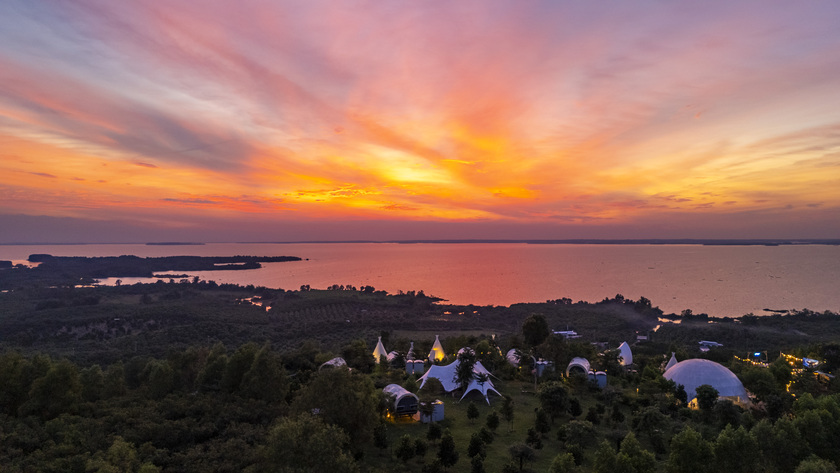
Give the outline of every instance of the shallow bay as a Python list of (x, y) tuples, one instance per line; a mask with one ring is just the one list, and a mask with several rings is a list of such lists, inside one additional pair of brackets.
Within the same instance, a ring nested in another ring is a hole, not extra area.
[[(306, 283), (314, 288), (325, 288), (334, 284), (359, 286), (368, 285), (390, 292), (420, 290), (458, 304), (507, 305), (519, 302), (537, 302), (565, 297), (593, 302), (620, 294), (633, 299), (645, 296), (666, 312), (678, 312), (687, 309), (715, 316), (739, 316), (747, 313), (766, 314), (763, 309), (803, 309), (840, 311), (840, 247), (821, 245), (747, 246), (547, 244), (503, 243), (425, 243), (417, 244), (373, 243), (231, 244), (196, 245), (0, 245), (0, 259), (20, 262), (33, 253), (46, 253), (58, 256), (166, 256), (181, 255), (214, 256), (250, 255), (259, 256), (298, 256), (309, 259), (297, 262), (265, 263), (261, 269), (242, 271), (203, 271), (191, 273), (205, 280), (295, 289)], [(122, 278), (125, 284), (140, 279)]]

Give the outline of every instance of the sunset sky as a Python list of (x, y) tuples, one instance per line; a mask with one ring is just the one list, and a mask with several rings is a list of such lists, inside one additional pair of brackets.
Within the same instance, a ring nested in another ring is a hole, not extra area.
[(87, 1), (3, 0), (0, 11), (0, 242), (266, 241), (480, 238), (840, 238), (840, 1), (644, 1), (622, 2), (548, 1)]

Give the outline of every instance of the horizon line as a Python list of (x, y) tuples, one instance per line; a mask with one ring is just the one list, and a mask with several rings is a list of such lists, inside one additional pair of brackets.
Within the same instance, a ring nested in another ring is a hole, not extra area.
[(372, 244), (535, 244), (622, 244), (631, 245), (635, 244), (662, 245), (695, 245), (718, 246), (741, 245), (745, 246), (818, 245), (840, 245), (840, 239), (822, 238), (795, 238), (773, 239), (738, 238), (643, 238), (621, 239), (585, 238), (574, 239), (408, 239), (386, 240), (302, 240), (280, 241), (224, 241), (190, 242), (171, 241), (159, 242), (1, 242), (0, 246), (60, 246), (103, 245), (138, 245), (161, 246), (199, 246), (209, 244)]

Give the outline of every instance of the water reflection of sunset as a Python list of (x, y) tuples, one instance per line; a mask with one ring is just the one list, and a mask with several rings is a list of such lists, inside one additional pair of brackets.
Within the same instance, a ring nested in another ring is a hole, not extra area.
[[(836, 9), (827, 3), (801, 8), (785, 5), (710, 5), (637, 3), (629, 5), (471, 3), (399, 6), (385, 1), (364, 9), (315, 1), (246, 5), (136, 2), (91, 2), (82, 7), (9, 2), (0, 7), (0, 82), (0, 214), (105, 222), (114, 221), (156, 229), (225, 230), (244, 222), (280, 233), (292, 222), (354, 222), (358, 237), (491, 238), (706, 236), (712, 237), (837, 236), (840, 202), (837, 191), (840, 63), (833, 60), (840, 45)], [(451, 233), (414, 226), (409, 234), (365, 230), (364, 222), (448, 222)], [(333, 236), (315, 230), (294, 236), (327, 240)]]

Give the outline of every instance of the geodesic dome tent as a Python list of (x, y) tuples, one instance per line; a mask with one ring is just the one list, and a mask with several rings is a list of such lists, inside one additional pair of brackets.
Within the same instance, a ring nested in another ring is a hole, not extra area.
[(709, 385), (715, 388), (721, 398), (727, 398), (735, 402), (744, 403), (749, 402), (748, 395), (742, 383), (733, 372), (718, 363), (704, 359), (691, 359), (676, 363), (662, 375), (667, 379), (672, 381), (678, 385), (683, 385), (685, 389), (689, 403), (696, 398), (696, 388), (702, 385)]

